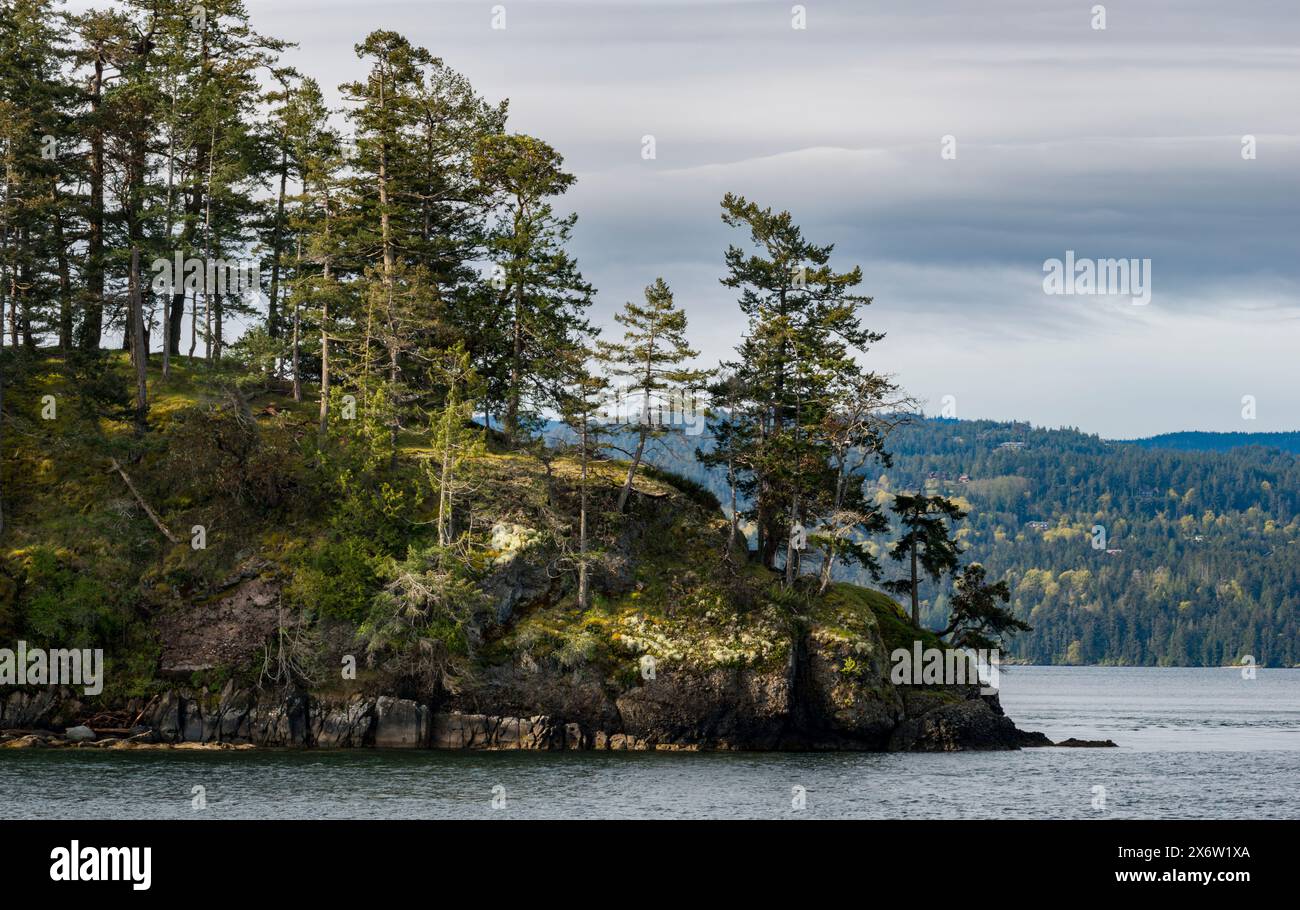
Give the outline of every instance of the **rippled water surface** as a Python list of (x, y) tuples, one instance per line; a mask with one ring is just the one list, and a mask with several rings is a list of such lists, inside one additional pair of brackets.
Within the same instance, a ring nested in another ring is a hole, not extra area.
[[(1229, 669), (1003, 668), (1002, 703), (1021, 728), (1043, 730), (1050, 738), (1114, 739), (1119, 749), (1033, 749), (1012, 753), (907, 754), (466, 753), (380, 751), (120, 752), (89, 750), (0, 750), (0, 818), (657, 818), (888, 818), (1159, 817), (1300, 818), (1300, 670), (1260, 670), (1252, 681)], [(203, 787), (207, 810), (193, 810), (194, 787)], [(791, 804), (797, 787), (807, 793), (802, 810)]]

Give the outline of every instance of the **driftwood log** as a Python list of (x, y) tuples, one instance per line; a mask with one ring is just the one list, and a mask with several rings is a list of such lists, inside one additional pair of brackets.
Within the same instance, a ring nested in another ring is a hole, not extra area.
[(156, 527), (171, 543), (176, 544), (180, 542), (165, 525), (157, 514), (144, 499), (137, 489), (129, 476), (116, 459), (110, 459), (112, 468), (120, 475), (129, 490), (138, 503)]

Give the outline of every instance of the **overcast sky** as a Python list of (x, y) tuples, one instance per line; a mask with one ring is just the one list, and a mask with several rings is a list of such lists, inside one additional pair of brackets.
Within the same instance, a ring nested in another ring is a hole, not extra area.
[[(794, 29), (789, 2), (579, 2), (504, 0), (506, 29), (492, 29), (494, 3), (433, 0), (248, 0), (258, 30), (298, 43), (288, 60), (330, 89), (363, 73), (352, 48), (373, 27), (398, 30), (463, 72), (488, 99), (510, 98), (511, 129), (536, 134), (560, 150), (579, 182), (561, 203), (579, 214), (574, 253), (598, 292), (598, 324), (661, 274), (690, 316), (693, 338), (711, 363), (728, 354), (743, 328), (733, 294), (718, 284), (725, 245), (743, 238), (720, 222), (718, 202), (726, 190), (792, 212), (811, 240), (836, 243), (835, 265), (863, 267), (867, 325), (889, 333), (865, 358), (876, 369), (893, 373), (936, 414), (945, 395), (955, 396), (958, 417), (1013, 418), (1125, 438), (1181, 429), (1300, 430), (1300, 3), (1291, 0), (1126, 0), (1106, 3), (1106, 29), (1093, 29), (1094, 3), (1081, 0), (814, 0), (806, 3), (806, 29)], [(1151, 302), (1137, 307), (1126, 297), (1047, 295), (1043, 289), (1045, 259), (1077, 257), (1151, 259)], [(940, 157), (943, 136), (956, 137), (956, 159)], [(1242, 419), (1244, 395), (1255, 396), (1257, 419)], [(1254, 135), (1258, 157), (1243, 159), (1242, 141)], [(642, 159), (644, 135), (654, 136), (656, 158)]]

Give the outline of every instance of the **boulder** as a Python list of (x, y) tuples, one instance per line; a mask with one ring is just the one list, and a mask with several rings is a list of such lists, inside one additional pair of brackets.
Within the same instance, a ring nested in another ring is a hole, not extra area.
[(983, 699), (972, 699), (936, 707), (917, 718), (909, 718), (901, 722), (889, 738), (888, 747), (890, 751), (914, 751), (937, 752), (972, 750), (1000, 750), (1020, 748), (1023, 735), (1009, 718), (996, 713)]
[(1067, 738), (1067, 739), (1054, 744), (1059, 747), (1084, 748), (1100, 748), (1117, 747), (1116, 743), (1109, 739), (1103, 740), (1084, 740), (1073, 738)]
[(410, 700), (380, 696), (375, 703), (375, 714), (373, 730), (373, 745), (382, 748), (412, 748), (425, 746), (429, 738), (430, 728), (427, 708)]
[(492, 527), (490, 548), (497, 553), (492, 560), (493, 571), (483, 582), (482, 587), (490, 602), (497, 623), (505, 624), (511, 619), (517, 606), (523, 603), (534, 603), (544, 598), (557, 583), (547, 570), (546, 560), (541, 558), (533, 559), (533, 553), (541, 539), (540, 533), (532, 529), (508, 522), (499, 522)]
[(314, 745), (327, 748), (360, 746), (372, 739), (375, 716), (375, 701), (356, 695), (341, 705), (328, 705), (314, 704), (311, 741)]
[(0, 726), (15, 728), (34, 728), (44, 726), (51, 720), (65, 700), (65, 693), (55, 688), (45, 688), (34, 692), (18, 691), (13, 692), (6, 698), (0, 697)]
[(93, 741), (97, 738), (95, 733), (90, 728), (83, 725), (79, 725), (66, 729), (64, 734), (67, 739), (72, 742), (89, 742)]

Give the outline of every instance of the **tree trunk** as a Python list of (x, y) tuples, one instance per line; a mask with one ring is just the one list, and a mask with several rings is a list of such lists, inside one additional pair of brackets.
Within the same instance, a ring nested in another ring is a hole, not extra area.
[(451, 509), (450, 494), (450, 485), (452, 481), (452, 438), (454, 414), (456, 410), (454, 406), (455, 396), (453, 387), (447, 403), (443, 429), (444, 437), (439, 487), (438, 528), (439, 545), (443, 547), (449, 546), (451, 541), (450, 516)]
[[(330, 259), (327, 252), (323, 268), (323, 284), (325, 296), (322, 302), (321, 323), (321, 375), (319, 417), (319, 435), (322, 442), (326, 437), (328, 426), (330, 393), (329, 326), (329, 301), (331, 274)], [(328, 246), (329, 231), (327, 202), (326, 218), (327, 218), (326, 234)]]
[(580, 509), (579, 572), (578, 605), (581, 610), (587, 609), (589, 600), (587, 556), (587, 515), (588, 493), (587, 487), (588, 469), (588, 440), (587, 415), (584, 410), (582, 417), (583, 423), (581, 438), (582, 447)]
[(146, 424), (148, 408), (147, 395), (147, 371), (148, 349), (145, 339), (142, 291), (140, 285), (139, 262), (139, 248), (133, 247), (131, 253), (131, 260), (129, 280), (129, 303), (131, 315), (131, 330), (133, 339), (132, 354), (135, 365), (137, 385), (137, 424), (142, 430)]
[(66, 353), (71, 349), (73, 342), (73, 319), (71, 281), (69, 264), (63, 228), (63, 213), (58, 207), (56, 188), (56, 212), (54, 222), (54, 231), (58, 272), (60, 313), (59, 324), (59, 348)]
[(504, 430), (509, 444), (513, 445), (517, 434), (521, 394), (523, 346), (523, 332), (522, 321), (523, 313), (522, 284), (516, 288), (516, 298), (509, 393), (507, 398)]
[[(379, 144), (378, 190), (380, 205), (381, 237), (383, 265), (383, 281), (387, 311), (388, 335), (386, 341), (389, 357), (389, 404), (393, 410), (389, 428), (390, 434), (390, 467), (396, 468), (400, 419), (397, 403), (397, 384), (399, 373), (399, 327), (395, 310), (394, 287), (395, 261), (389, 207), (388, 176), (388, 146), (386, 141)], [(386, 108), (386, 86), (381, 78), (379, 87), (381, 111)]]
[(919, 612), (918, 585), (918, 571), (917, 548), (918, 542), (914, 533), (911, 550), (911, 574), (910, 578), (911, 584), (910, 594), (911, 598), (911, 611), (913, 626), (920, 629)]
[(795, 545), (795, 529), (799, 524), (799, 499), (797, 494), (792, 498), (791, 507), (791, 525), (787, 540), (785, 574), (785, 584), (788, 589), (793, 586), (795, 575), (797, 555), (797, 549)]
[(293, 318), (292, 359), (292, 378), (293, 398), (295, 402), (302, 402), (299, 362), (300, 330), (300, 308), (295, 294)]
[(618, 499), (617, 510), (621, 515), (624, 511), (632, 489), (635, 475), (641, 461), (648, 436), (648, 427), (642, 426), (637, 447), (632, 461), (629, 467), (626, 478)]
[[(514, 261), (514, 317), (509, 387), (507, 397), (504, 430), (509, 444), (513, 445), (517, 434), (522, 393), (524, 341), (524, 319), (525, 297), (523, 280), (524, 272), (522, 258), (516, 253)], [(524, 225), (525, 209), (522, 199), (517, 199), (514, 226), (516, 243)]]
[(280, 277), (282, 255), (281, 251), (285, 202), (288, 173), (288, 161), (287, 140), (282, 136), (281, 152), (279, 168), (279, 185), (271, 243), (272, 270), (269, 288), (269, 301), (267, 321), (268, 334), (272, 338), (278, 338), (280, 334), (278, 312)]
[(328, 314), (328, 300), (322, 303), (321, 322), (321, 382), (319, 394), (319, 435), (323, 439), (327, 433), (329, 416), (330, 384), (331, 380), (329, 355)]
[(91, 110), (89, 196), (85, 304), (80, 340), (83, 350), (97, 350), (101, 344), (105, 282), (104, 257), (104, 194), (105, 160), (104, 133), (99, 120), (101, 108), (104, 71), (104, 57), (97, 53), (89, 91)]
[[(211, 228), (212, 222), (211, 205), (213, 173), (215, 153), (215, 124), (212, 128), (208, 152), (208, 172), (205, 192), (204, 283), (204, 306), (207, 331), (205, 341), (206, 358), (210, 361), (219, 361), (221, 354), (221, 306), (219, 296), (214, 300), (213, 288), (208, 287), (207, 276), (216, 272), (211, 269), (212, 257), (212, 243)], [(214, 311), (215, 313), (215, 335), (214, 332)]]

